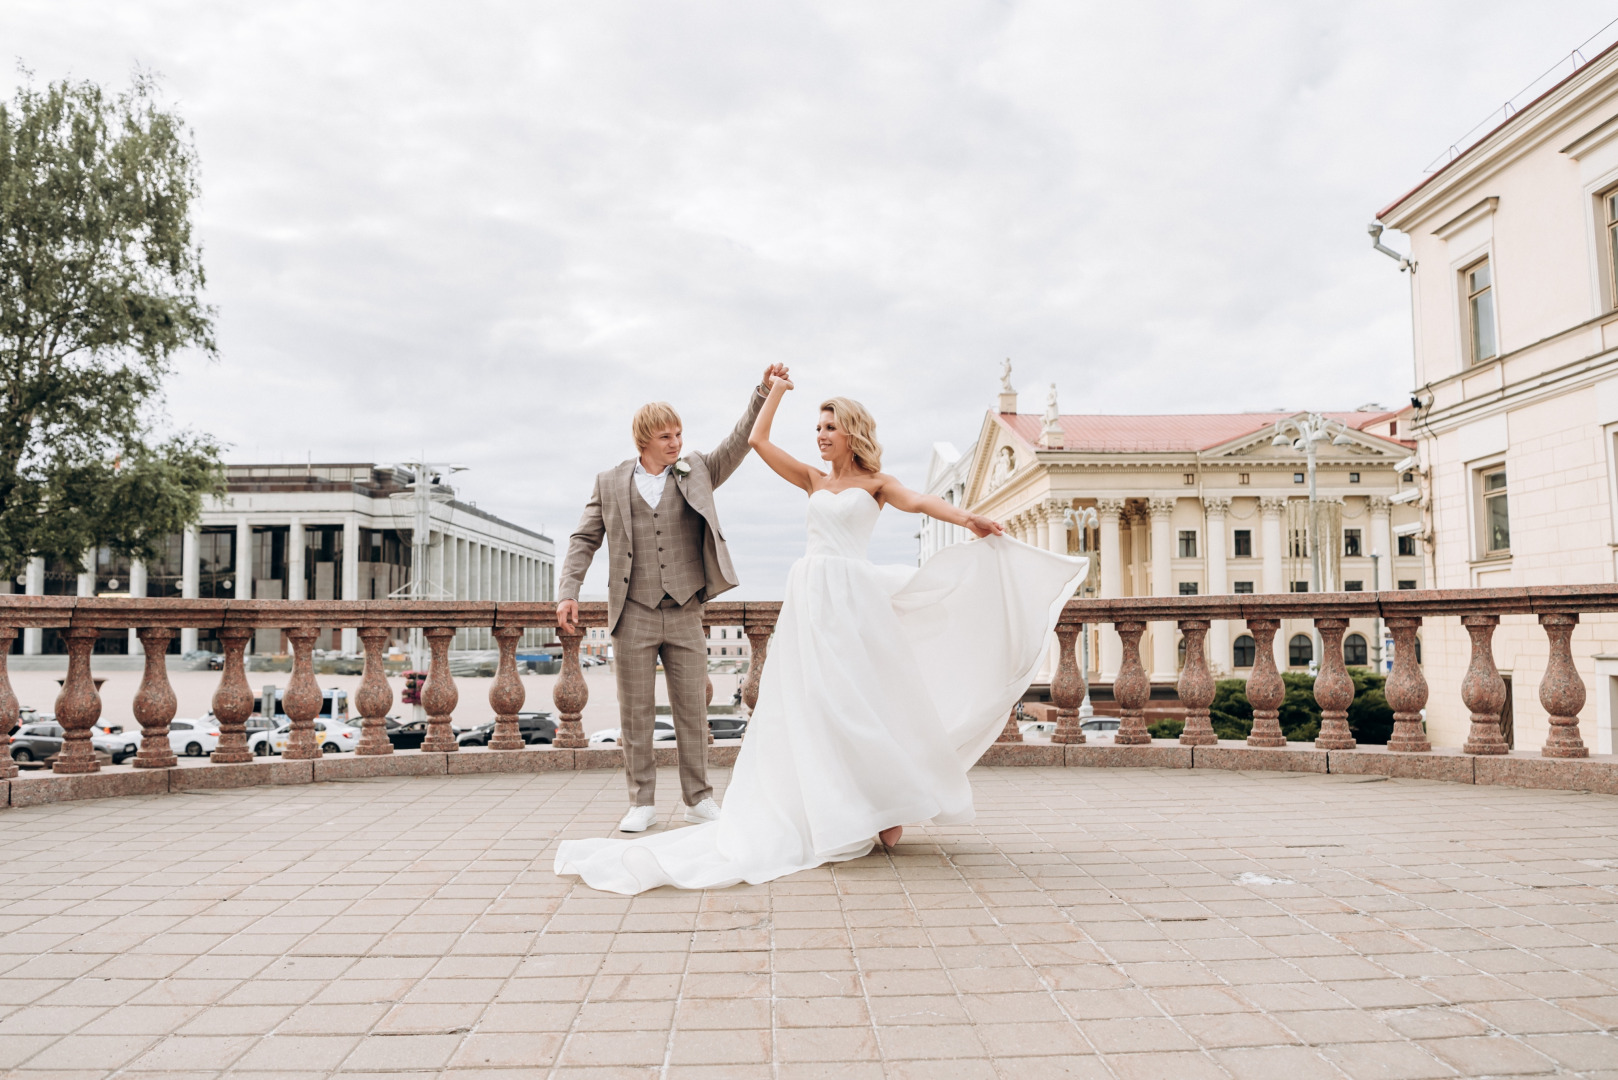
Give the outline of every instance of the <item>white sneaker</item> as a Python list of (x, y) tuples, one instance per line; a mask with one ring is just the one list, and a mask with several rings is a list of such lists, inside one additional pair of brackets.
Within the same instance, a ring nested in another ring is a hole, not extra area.
[(692, 823), (705, 823), (719, 821), (721, 814), (721, 809), (710, 796), (701, 800), (696, 805), (687, 807), (685, 814), (685, 821)]
[(619, 825), (619, 831), (627, 833), (637, 833), (645, 831), (653, 824), (657, 815), (655, 806), (633, 806), (622, 818)]

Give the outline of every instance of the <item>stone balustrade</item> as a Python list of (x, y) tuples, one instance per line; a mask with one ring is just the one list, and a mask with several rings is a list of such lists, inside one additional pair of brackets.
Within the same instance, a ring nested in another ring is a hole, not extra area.
[[(1588, 758), (1577, 724), (1586, 693), (1571, 656), (1571, 638), (1581, 613), (1618, 611), (1618, 585), (1509, 589), (1159, 597), (1070, 601), (1056, 626), (1060, 657), (1051, 686), (1058, 720), (1051, 747), (1016, 747), (1023, 739), (1011, 719), (985, 761), (1007, 764), (1165, 764), (1177, 767), (1330, 768), (1328, 755), (1357, 751), (1346, 717), (1354, 693), (1340, 644), (1349, 619), (1381, 617), (1395, 641), (1394, 666), (1384, 689), (1396, 723), (1377, 772), (1453, 779), (1478, 775), (1454, 763), (1405, 769), (1386, 763), (1391, 757), (1434, 757), (1419, 720), (1429, 693), (1412, 645), (1424, 619), (1459, 618), (1472, 638), (1472, 663), (1458, 691), (1473, 717), (1464, 755), (1478, 759), (1508, 754), (1499, 726), (1506, 688), (1494, 665), (1490, 641), (1502, 615), (1535, 615), (1547, 634), (1551, 656), (1539, 691), (1553, 728), (1540, 756), (1551, 760)], [(94, 643), (101, 631), (134, 629), (147, 652), (145, 671), (132, 705), (144, 739), (133, 772), (178, 770), (166, 736), (177, 706), (161, 654), (180, 628), (212, 629), (222, 644), (225, 661), (212, 707), (221, 732), (213, 766), (277, 766), (285, 775), (315, 778), (335, 772), (296, 767), (323, 758), (312, 726), (322, 703), (312, 664), (312, 646), (322, 628), (355, 629), (364, 651), (364, 670), (354, 701), (362, 734), (355, 759), (392, 757), (384, 723), (394, 698), (384, 675), (382, 655), (392, 631), (419, 626), (432, 652), (422, 697), (429, 729), (420, 752), (387, 772), (468, 771), (414, 760), (460, 753), (451, 721), (460, 696), (448, 664), (448, 648), (458, 628), (489, 628), (499, 647), (498, 670), (488, 692), (497, 725), (485, 755), (534, 759), (513, 769), (616, 766), (618, 750), (589, 751), (581, 723), (589, 691), (578, 658), (584, 630), (605, 625), (606, 604), (581, 604), (578, 632), (560, 634), (563, 669), (552, 694), (560, 722), (550, 751), (525, 747), (516, 720), (526, 695), (515, 662), (516, 643), (525, 629), (555, 627), (553, 602), (368, 601), (249, 601), (88, 598), (0, 595), (0, 646), (8, 646), (21, 628), (61, 628), (69, 646), (68, 672), (54, 710), (66, 740), (51, 769), (60, 778), (101, 772), (89, 738), (102, 709), (92, 672)], [(294, 663), (282, 703), (292, 728), (280, 762), (253, 762), (244, 726), (256, 703), (245, 674), (244, 647), (261, 627), (286, 631)], [(1307, 758), (1282, 738), (1277, 711), (1285, 693), (1271, 647), (1282, 620), (1312, 620), (1325, 646), (1314, 688), (1323, 723)], [(1208, 629), (1215, 620), (1242, 621), (1258, 647), (1246, 690), (1255, 718), (1245, 746), (1218, 741), (1208, 718), (1215, 685), (1204, 648)], [(1087, 747), (1077, 718), (1085, 687), (1073, 651), (1082, 625), (1110, 624), (1122, 641), (1122, 662), (1112, 688), (1122, 720), (1112, 747)], [(1187, 644), (1178, 690), (1187, 719), (1177, 747), (1150, 739), (1144, 715), (1151, 688), (1138, 648), (1147, 623), (1176, 623)], [(779, 602), (717, 602), (707, 606), (704, 622), (744, 627), (754, 658), (742, 690), (747, 706), (755, 706)], [(19, 712), (0, 651), (0, 782), (21, 783), (6, 744)], [(1618, 769), (1604, 761), (1599, 772), (1565, 773), (1585, 787), (1618, 792)]]

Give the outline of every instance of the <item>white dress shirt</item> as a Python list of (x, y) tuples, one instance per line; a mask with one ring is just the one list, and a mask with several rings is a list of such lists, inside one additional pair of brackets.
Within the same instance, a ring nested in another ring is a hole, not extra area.
[(648, 472), (641, 461), (637, 459), (633, 472), (635, 486), (647, 505), (655, 509), (659, 504), (672, 466), (666, 466), (660, 473), (653, 474)]

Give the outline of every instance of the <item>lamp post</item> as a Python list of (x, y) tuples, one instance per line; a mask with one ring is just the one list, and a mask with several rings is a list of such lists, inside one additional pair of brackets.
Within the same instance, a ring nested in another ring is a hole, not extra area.
[[(1071, 508), (1064, 510), (1064, 520), (1067, 527), (1078, 530), (1080, 554), (1090, 555), (1089, 530), (1098, 527), (1099, 520), (1095, 507), (1086, 507), (1076, 510)], [(1080, 666), (1080, 675), (1084, 688), (1083, 699), (1079, 711), (1080, 722), (1093, 716), (1094, 712), (1090, 697), (1088, 680), (1090, 631), (1088, 623), (1081, 624), (1082, 660)], [(1080, 594), (1087, 597), (1093, 593), (1091, 583), (1094, 567), (1093, 563), (1087, 570), (1086, 580), (1080, 586)]]
[[(1290, 417), (1277, 421), (1272, 446), (1289, 446), (1306, 456), (1309, 509), (1308, 543), (1311, 562), (1311, 591), (1318, 593), (1322, 589), (1320, 548), (1320, 535), (1316, 477), (1316, 444), (1329, 438), (1333, 445), (1351, 445), (1353, 441), (1348, 435), (1346, 427), (1317, 413), (1310, 413), (1303, 417)], [(1321, 663), (1322, 640), (1317, 630), (1313, 634), (1315, 655), (1311, 667)]]

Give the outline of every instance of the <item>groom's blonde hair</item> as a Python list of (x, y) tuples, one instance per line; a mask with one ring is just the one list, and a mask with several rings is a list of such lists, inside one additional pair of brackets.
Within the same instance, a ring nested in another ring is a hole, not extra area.
[(855, 463), (861, 468), (870, 472), (880, 472), (882, 448), (875, 438), (876, 424), (869, 411), (857, 401), (844, 397), (836, 397), (823, 401), (819, 411), (832, 413), (837, 425), (846, 433)]
[(679, 416), (672, 406), (664, 402), (653, 402), (641, 406), (635, 413), (632, 423), (632, 431), (637, 450), (645, 450), (657, 432), (669, 427), (681, 429), (683, 425)]

